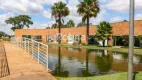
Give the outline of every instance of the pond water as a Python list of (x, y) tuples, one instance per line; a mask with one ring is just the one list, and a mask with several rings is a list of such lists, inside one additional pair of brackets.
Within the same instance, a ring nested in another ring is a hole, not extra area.
[[(49, 46), (49, 68), (53, 71), (51, 72), (54, 76), (67, 77), (81, 77), (96, 76), (110, 74), (112, 74), (120, 72), (126, 72), (127, 70), (128, 64), (128, 54), (124, 53), (115, 52), (104, 50), (88, 49), (82, 48), (84, 49), (78, 48), (65, 48), (61, 47)], [(134, 55), (134, 67), (135, 71), (142, 71), (142, 56), (138, 55)]]

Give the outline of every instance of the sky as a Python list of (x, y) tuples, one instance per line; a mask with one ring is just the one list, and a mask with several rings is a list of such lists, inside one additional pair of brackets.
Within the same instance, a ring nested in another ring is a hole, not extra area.
[[(68, 7), (70, 11), (70, 15), (64, 18), (65, 23), (70, 20), (72, 20), (74, 21), (76, 25), (80, 22), (81, 22), (82, 18), (77, 12), (77, 8), (76, 6), (83, 0), (0, 0), (0, 31), (3, 31), (7, 33), (8, 34), (14, 34), (14, 33), (11, 29), (12, 25), (9, 25), (5, 23), (5, 19), (6, 20), (11, 17), (14, 17), (20, 15), (29, 15), (34, 23), (30, 28), (38, 29), (41, 28), (45, 28), (49, 26), (49, 27), (53, 24), (55, 23), (55, 19), (52, 17), (51, 16), (51, 9), (50, 9), (54, 4), (55, 3), (61, 1), (67, 4), (67, 8)], [(97, 17), (95, 18), (91, 18), (90, 20), (93, 25), (97, 25), (98, 24), (102, 21), (106, 21), (112, 23), (116, 22), (120, 22), (124, 20), (129, 20), (129, 1), (131, 0), (98, 0), (99, 2), (100, 12), (99, 12)], [(142, 18), (142, 0), (135, 0), (135, 20), (141, 20)]]

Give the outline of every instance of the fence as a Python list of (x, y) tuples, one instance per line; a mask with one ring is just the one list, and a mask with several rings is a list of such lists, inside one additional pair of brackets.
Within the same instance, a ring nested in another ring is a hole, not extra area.
[(4, 46), (2, 42), (0, 42), (0, 78), (3, 77), (10, 75), (9, 67), (8, 64), (5, 50)]
[(26, 38), (13, 38), (15, 37), (11, 38), (11, 42), (14, 44), (15, 44), (19, 47), (28, 52), (28, 54), (32, 56), (32, 58), (36, 59), (39, 65), (40, 64), (41, 64), (47, 68), (48, 71), (48, 45), (44, 44), (41, 42), (36, 41), (32, 39)]

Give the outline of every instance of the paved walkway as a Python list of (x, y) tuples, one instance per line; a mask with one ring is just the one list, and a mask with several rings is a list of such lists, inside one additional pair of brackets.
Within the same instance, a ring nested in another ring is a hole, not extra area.
[(4, 77), (5, 78), (0, 78), (0, 80), (55, 80), (55, 78), (49, 73), (48, 73), (47, 69), (45, 69), (42, 65), (38, 64), (36, 60), (32, 59), (33, 58), (29, 55), (28, 54), (28, 53), (23, 50), (12, 44), (7, 42), (8, 43), (4, 43), (7, 56), (8, 63), (10, 71), (10, 76)]

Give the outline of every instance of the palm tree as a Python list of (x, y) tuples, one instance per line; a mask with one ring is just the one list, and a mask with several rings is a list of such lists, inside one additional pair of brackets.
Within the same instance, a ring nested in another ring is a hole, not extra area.
[(102, 22), (97, 26), (96, 39), (99, 41), (103, 41), (103, 46), (105, 46), (105, 40), (108, 39), (110, 38), (108, 37), (110, 37), (112, 33), (112, 29), (111, 25), (107, 22), (104, 21)]
[(55, 23), (54, 25), (53, 23), (51, 28), (53, 28), (53, 29), (58, 27), (58, 24)]
[(86, 42), (88, 45), (89, 33), (89, 21), (90, 23), (89, 19), (92, 17), (96, 17), (100, 10), (98, 3), (98, 0), (83, 0), (83, 2), (82, 2), (77, 6), (78, 8), (77, 12), (82, 16), (82, 20), (84, 23), (87, 19), (86, 35)]
[(86, 26), (85, 22), (81, 22), (77, 24), (77, 27), (82, 27)]
[(55, 17), (56, 21), (58, 24), (59, 32), (57, 33), (59, 33), (58, 38), (58, 42), (60, 45), (61, 41), (61, 34), (60, 36), (61, 31), (61, 27), (62, 23), (61, 24), (62, 17), (64, 17), (68, 16), (70, 11), (69, 10), (65, 3), (61, 2), (57, 2), (59, 3), (54, 3), (54, 4), (51, 8), (51, 12), (53, 17)]
[(66, 27), (71, 28), (71, 27), (75, 27), (75, 24), (73, 20), (69, 20), (66, 25)]

